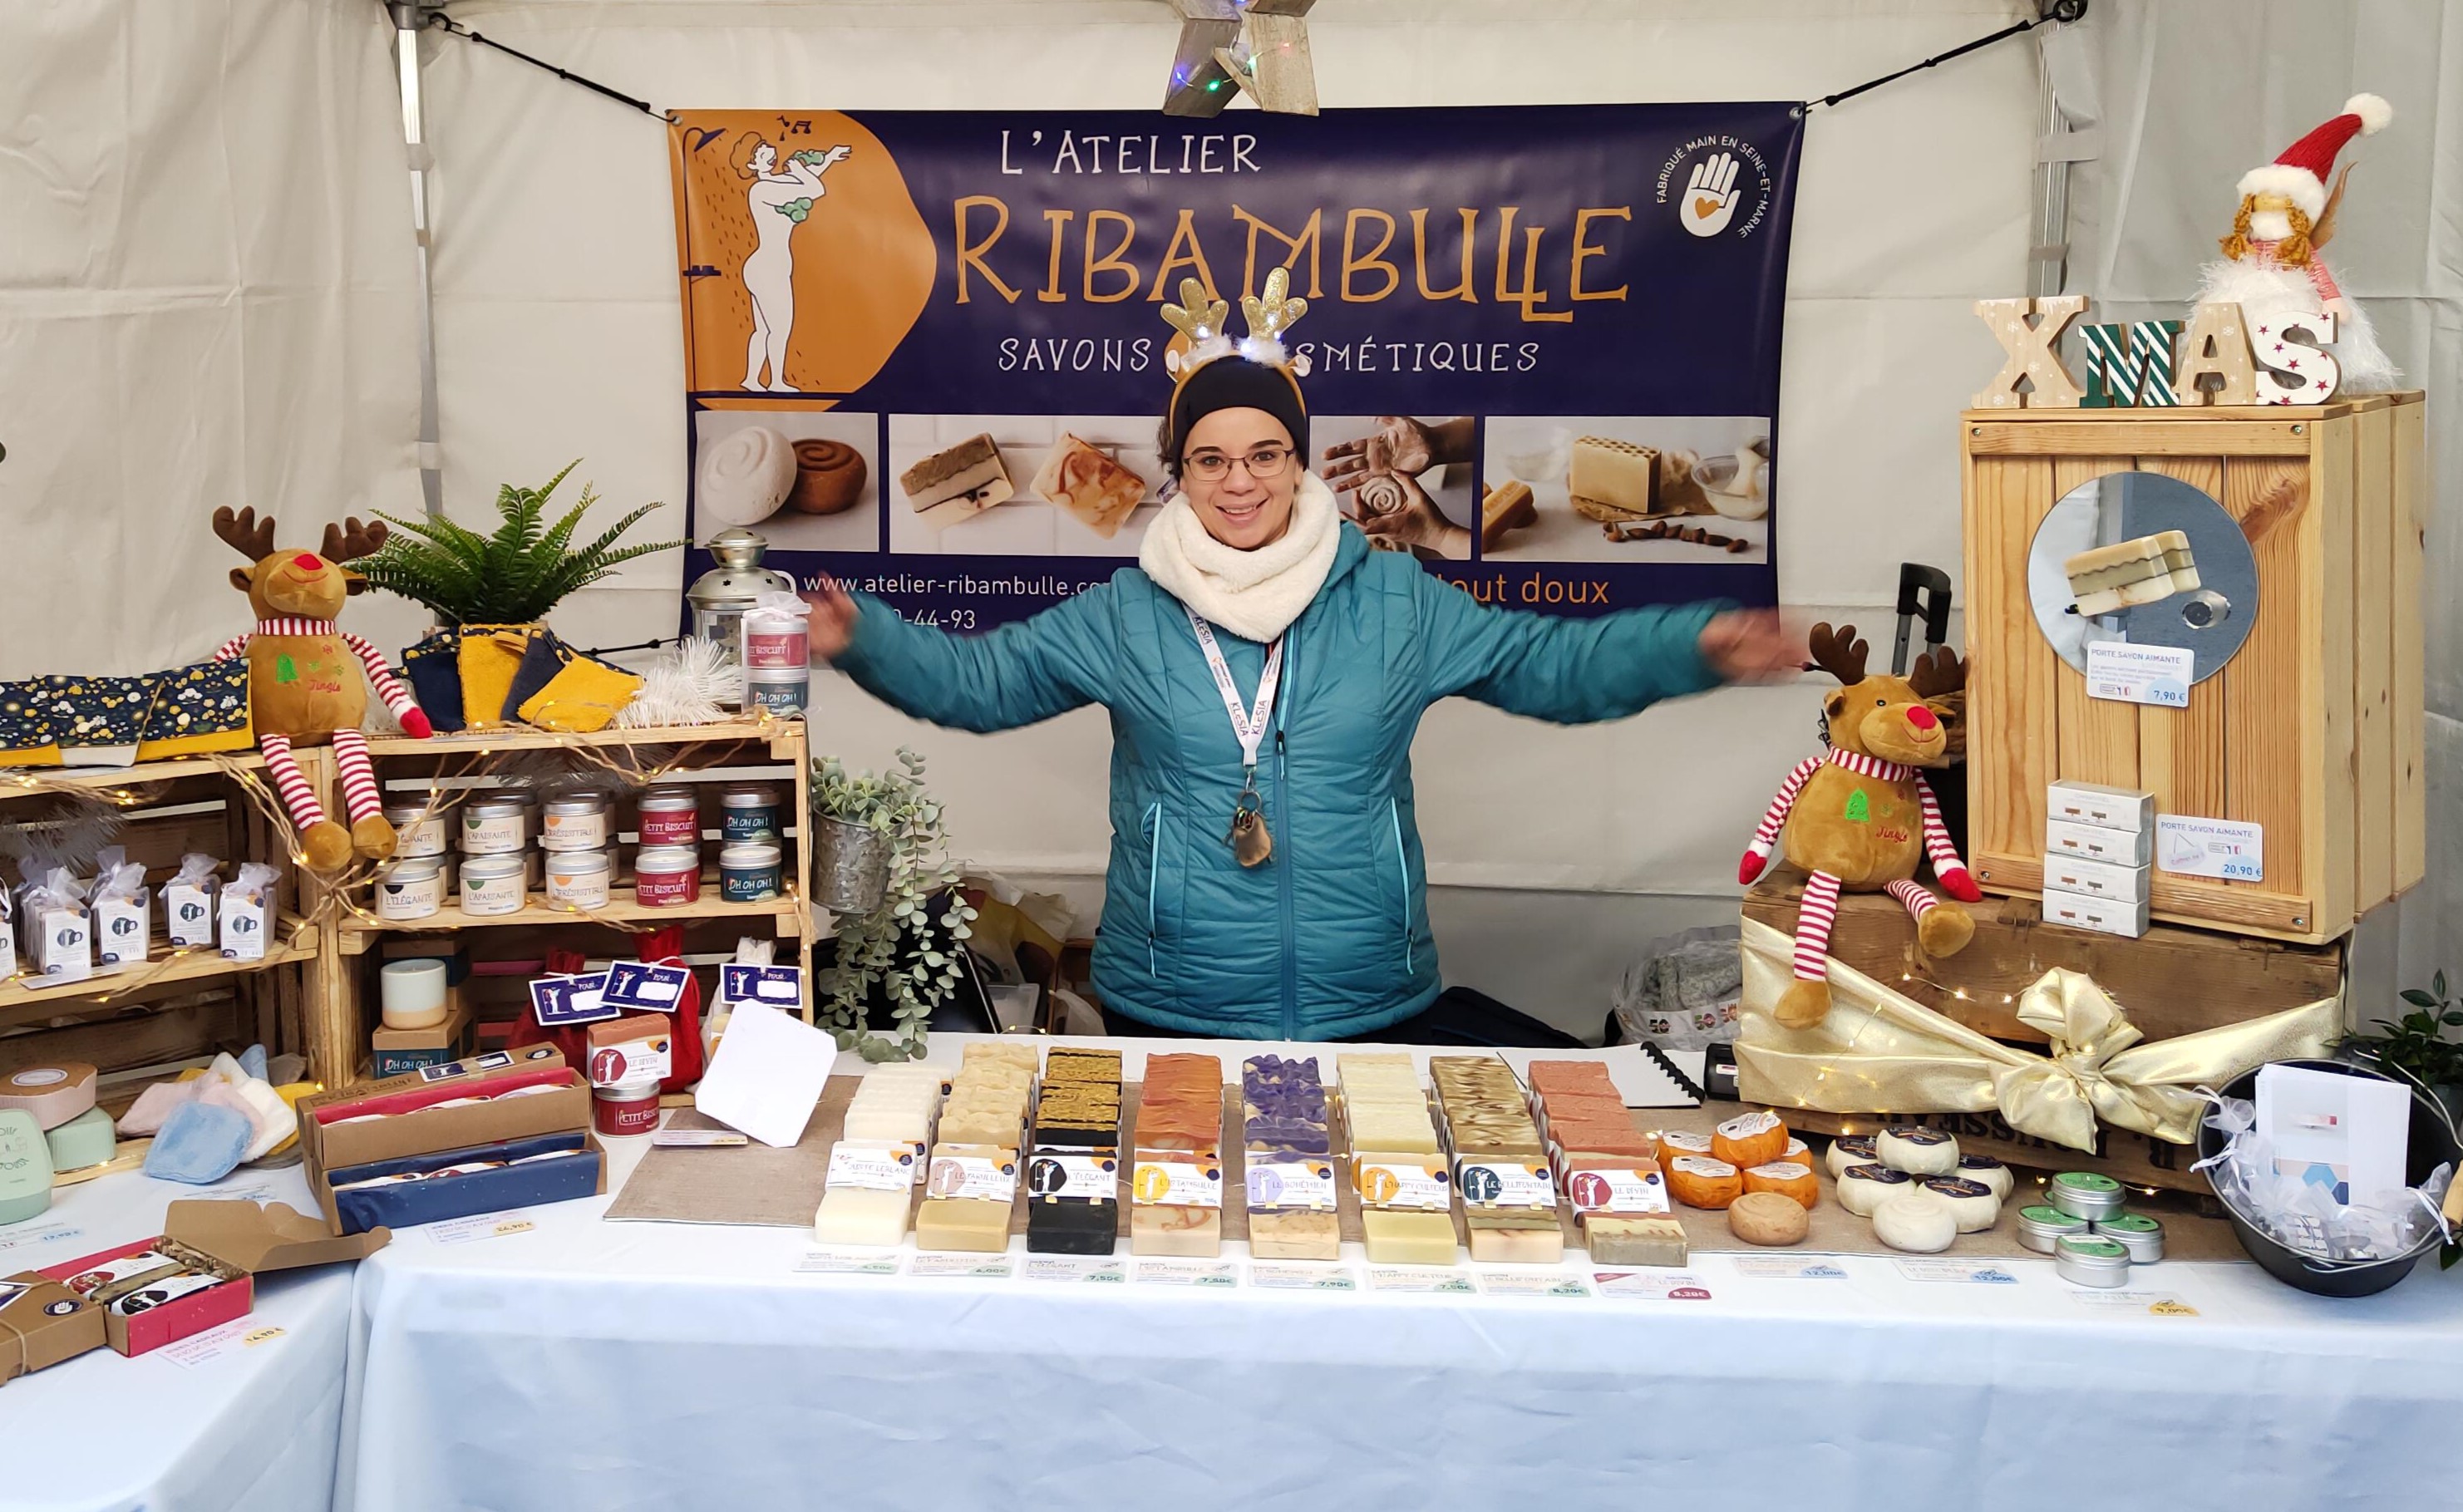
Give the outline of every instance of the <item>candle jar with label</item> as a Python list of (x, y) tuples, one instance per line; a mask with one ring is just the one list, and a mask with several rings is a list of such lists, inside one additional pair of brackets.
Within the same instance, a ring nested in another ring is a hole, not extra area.
[(374, 894), (375, 913), (383, 920), (402, 922), (430, 917), (440, 910), (447, 888), (443, 858), (435, 856), (398, 857), (378, 869)]
[(752, 668), (745, 673), (746, 710), (762, 710), (778, 718), (796, 717), (803, 712), (809, 697), (809, 673), (808, 669)]
[(772, 842), (745, 842), (730, 843), (718, 853), (722, 897), (729, 902), (766, 902), (779, 898), (783, 887), (781, 847)]
[(692, 786), (671, 785), (648, 788), (639, 801), (639, 841), (643, 847), (698, 846), (701, 835), (698, 789)]
[(729, 786), (722, 792), (723, 836), (728, 843), (750, 842), (776, 842), (781, 834), (778, 822), (778, 789), (767, 783), (741, 783)]
[(698, 850), (682, 846), (644, 847), (635, 857), (635, 899), (643, 907), (680, 907), (697, 902), (700, 894), (700, 863)]
[(518, 853), (468, 856), (460, 870), (460, 893), (462, 912), (474, 916), (493, 916), (519, 912), (527, 901), (527, 859)]
[(450, 831), (447, 810), (440, 802), (432, 808), (428, 800), (390, 803), (383, 806), (383, 816), (396, 831), (395, 860), (435, 857), (447, 854), (450, 847)]
[(607, 907), (614, 869), (608, 853), (602, 850), (550, 851), (544, 859), (544, 893), (550, 903), (581, 909), (599, 909)]
[(660, 1120), (660, 1079), (655, 1075), (627, 1082), (593, 1088), (594, 1123), (599, 1135), (617, 1137), (647, 1134), (655, 1129)]
[(467, 857), (512, 855), (521, 852), (527, 842), (526, 806), (510, 795), (468, 800), (460, 810), (460, 850)]
[(604, 795), (589, 794), (559, 797), (546, 800), (542, 808), (540, 844), (545, 851), (604, 851), (612, 841), (614, 832), (612, 800)]

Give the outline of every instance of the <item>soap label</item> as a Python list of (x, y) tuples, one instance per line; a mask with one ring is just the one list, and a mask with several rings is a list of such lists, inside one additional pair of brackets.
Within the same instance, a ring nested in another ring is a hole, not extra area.
[(1022, 1274), (1025, 1280), (1067, 1283), (1112, 1285), (1124, 1284), (1128, 1278), (1126, 1261), (1117, 1258), (1029, 1254), (1025, 1260)]
[(924, 1147), (917, 1143), (839, 1140), (833, 1146), (828, 1160), (827, 1188), (898, 1192), (910, 1192), (923, 1166)]
[(91, 911), (99, 962), (113, 968), (144, 963), (150, 953), (150, 910), (142, 898), (135, 900), (115, 898), (95, 903)]
[(1475, 1272), (1478, 1288), (1484, 1296), (1540, 1297), (1558, 1299), (1587, 1299), (1595, 1295), (1591, 1286), (1580, 1275), (1542, 1270)]
[(1671, 1212), (1664, 1177), (1655, 1165), (1633, 1168), (1586, 1168), (1568, 1174), (1565, 1191), (1578, 1214), (1616, 1216), (1642, 1216), (1666, 1215)]
[(211, 948), (215, 943), (214, 920), (210, 890), (191, 884), (165, 884), (163, 890), (167, 938), (173, 946), (185, 948)]
[(1138, 1260), (1135, 1266), (1134, 1281), (1141, 1284), (1159, 1284), (1208, 1290), (1234, 1289), (1238, 1283), (1238, 1265), (1232, 1260), (1158, 1258)]
[(2256, 823), (2163, 814), (2157, 817), (2155, 858), (2158, 868), (2169, 873), (2256, 883), (2264, 879), (2263, 827)]
[(1446, 1166), (1439, 1160), (1409, 1162), (1392, 1159), (1362, 1159), (1356, 1162), (1355, 1187), (1364, 1206), (1388, 1210), (1420, 1211), (1447, 1211), (1451, 1205), (1451, 1190)]
[(1027, 1165), (1027, 1190), (1031, 1196), (1088, 1200), (1116, 1200), (1118, 1195), (1118, 1161), (1116, 1155), (1058, 1152), (1037, 1152)]
[(1371, 1291), (1447, 1295), (1473, 1295), (1476, 1289), (1470, 1276), (1462, 1270), (1434, 1267), (1372, 1266), (1366, 1271)]
[(1009, 1201), (1014, 1197), (1019, 1174), (1018, 1153), (1014, 1148), (981, 1146), (944, 1146), (934, 1151), (928, 1166), (927, 1193), (931, 1197)]
[(1624, 1300), (1675, 1301), (1711, 1301), (1713, 1295), (1697, 1275), (1660, 1269), (1633, 1271), (1594, 1271), (1591, 1276), (1600, 1297)]
[(594, 1086), (613, 1086), (648, 1078), (665, 1079), (673, 1072), (672, 1040), (667, 1033), (657, 1033), (639, 1039), (621, 1041), (592, 1049), (589, 1061), (589, 1079)]
[(899, 1270), (900, 1257), (896, 1252), (816, 1249), (807, 1251), (791, 1266), (794, 1272), (807, 1274), (841, 1274), (882, 1276), (895, 1276)]
[(924, 1278), (956, 1278), (985, 1280), (1011, 1280), (1015, 1275), (1015, 1261), (1008, 1256), (963, 1253), (919, 1253), (914, 1255), (906, 1272), (909, 1276)]
[(220, 924), (221, 954), (227, 959), (241, 961), (262, 960), (267, 951), (268, 916), (265, 900), (227, 889), (220, 896)]
[(752, 965), (729, 963), (721, 965), (720, 1000), (731, 1004), (754, 1002), (790, 1009), (800, 1007), (803, 969), (794, 965)]
[(93, 975), (92, 929), (90, 917), (81, 909), (49, 909), (33, 914), (34, 966), (43, 979), (32, 985), (52, 986), (85, 980)]
[(1489, 1210), (1554, 1210), (1556, 1203), (1554, 1185), (1546, 1165), (1474, 1159), (1464, 1157), (1457, 1162), (1456, 1178), (1467, 1206)]
[(2090, 698), (2176, 709), (2188, 709), (2191, 690), (2195, 674), (2195, 652), (2192, 648), (2133, 644), (2115, 641), (2091, 641), (2085, 646), (2085, 684)]
[(603, 992), (603, 1002), (620, 1010), (670, 1012), (678, 1004), (690, 978), (689, 969), (681, 965), (645, 963), (638, 961), (617, 961), (611, 966)]
[(1205, 1164), (1141, 1155), (1132, 1173), (1132, 1194), (1139, 1204), (1220, 1209), (1224, 1195), (1220, 1161)]
[(2073, 1303), (2092, 1310), (2114, 1310), (2169, 1319), (2198, 1318), (2200, 1311), (2174, 1293), (2127, 1289), (2074, 1288), (2067, 1293)]
[(620, 1017), (622, 1009), (605, 1002), (606, 972), (586, 975), (543, 976), (529, 983), (529, 995), (536, 1020), (542, 1027), (556, 1027), (599, 1021)]
[(1921, 1282), (2010, 1285), (2018, 1284), (2018, 1277), (2007, 1266), (1996, 1262), (1936, 1259), (1903, 1259), (1895, 1261), (1896, 1268), (1906, 1279)]
[(1298, 1262), (1262, 1260), (1251, 1262), (1248, 1275), (1249, 1285), (1256, 1288), (1354, 1293), (1360, 1288), (1357, 1273), (1347, 1266)]
[(1246, 1203), (1251, 1211), (1337, 1211), (1339, 1203), (1334, 1163), (1329, 1159), (1303, 1158), (1295, 1160), (1253, 1160), (1245, 1168)]

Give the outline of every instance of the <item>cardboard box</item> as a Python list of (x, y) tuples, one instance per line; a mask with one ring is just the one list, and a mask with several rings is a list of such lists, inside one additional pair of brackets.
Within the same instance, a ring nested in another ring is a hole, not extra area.
[(447, 1018), (441, 1023), (425, 1029), (398, 1030), (380, 1026), (371, 1033), (371, 1065), (374, 1078), (386, 1079), (461, 1059), (469, 1053), (469, 1029), (473, 1015), (464, 991), (458, 986), (447, 987)]
[(2049, 820), (2046, 825), (2044, 851), (2047, 856), (2095, 861), (2125, 867), (2146, 867), (2151, 861), (2153, 829), (2133, 832)]
[(389, 1242), (390, 1232), (381, 1227), (362, 1235), (336, 1238), (316, 1219), (283, 1204), (228, 1200), (182, 1200), (169, 1204), (161, 1236), (139, 1239), (45, 1269), (40, 1275), (64, 1283), (99, 1263), (151, 1248), (166, 1239), (198, 1251), (240, 1272), (237, 1278), (179, 1297), (131, 1316), (107, 1306), (91, 1308), (100, 1316), (108, 1345), (122, 1355), (139, 1355), (247, 1315), (251, 1309), (256, 1274), (360, 1260)]
[(2041, 895), (2042, 914), (2046, 923), (2134, 938), (2147, 934), (2150, 912), (2147, 901), (2127, 903), (2109, 898), (2063, 891), (2048, 887)]
[[(542, 1043), (509, 1052), (491, 1052), (301, 1099), (301, 1143), (306, 1174), (333, 1233), (342, 1232), (326, 1175), (331, 1171), (402, 1157), (587, 1129), (592, 1119), (591, 1089), (553, 1044)], [(479, 1095), (505, 1082), (531, 1080), (536, 1072), (561, 1073), (561, 1084), (550, 1091), (497, 1101), (425, 1108), (356, 1123), (319, 1124), (316, 1112), (337, 1105), (449, 1085), (460, 1096)]]
[(2140, 903), (2148, 897), (2148, 872), (2147, 867), (2125, 866), (2110, 863), (2061, 855), (2047, 855), (2044, 867), (2044, 889), (2099, 897), (2128, 904)]
[(2047, 820), (2122, 830), (2133, 833), (2151, 831), (2154, 826), (2154, 800), (2152, 793), (2103, 784), (2080, 781), (2056, 781), (2047, 786)]
[(108, 1342), (104, 1310), (41, 1272), (24, 1272), (0, 1280), (0, 1293), (10, 1294), (0, 1304), (0, 1385), (18, 1375), (48, 1368), (104, 1346)]

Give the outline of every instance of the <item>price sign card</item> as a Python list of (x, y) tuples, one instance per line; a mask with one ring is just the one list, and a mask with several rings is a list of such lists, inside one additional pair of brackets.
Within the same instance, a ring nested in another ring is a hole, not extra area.
[(623, 1009), (605, 1001), (608, 973), (574, 975), (549, 975), (533, 980), (529, 992), (535, 1018), (544, 1028), (593, 1022), (620, 1017)]
[(618, 1010), (666, 1012), (675, 1010), (690, 978), (689, 969), (680, 965), (621, 961), (612, 964), (603, 988), (603, 1003)]
[(801, 999), (802, 968), (792, 965), (747, 965), (730, 963), (721, 965), (721, 998), (731, 1003), (755, 1002), (791, 1009), (797, 1008)]
[(2085, 681), (2090, 698), (2128, 702), (2161, 708), (2187, 709), (2195, 670), (2195, 653), (2191, 648), (2093, 640), (2086, 645)]
[(2155, 852), (2156, 866), (2170, 873), (2254, 882), (2264, 880), (2263, 827), (2257, 823), (2169, 815), (2158, 815)]

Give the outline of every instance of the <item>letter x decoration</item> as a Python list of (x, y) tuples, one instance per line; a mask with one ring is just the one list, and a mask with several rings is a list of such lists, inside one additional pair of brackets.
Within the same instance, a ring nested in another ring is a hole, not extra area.
[[(2002, 346), (2008, 360), (1985, 390), (1973, 396), (1971, 407), (2077, 407), (2082, 395), (2054, 349), (2066, 326), (2085, 312), (2089, 302), (2083, 294), (2049, 297), (1978, 300), (1973, 308)], [(2031, 386), (2023, 392), (2018, 386), (2022, 378)]]
[(1314, 116), (1319, 108), (1305, 18), (1316, 0), (1172, 0), (1182, 17), (1182, 30), (1164, 105), (1166, 115), (1208, 118), (1220, 114), (1235, 94), (1247, 94), (1264, 110)]

